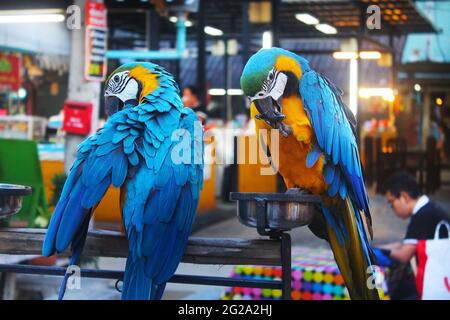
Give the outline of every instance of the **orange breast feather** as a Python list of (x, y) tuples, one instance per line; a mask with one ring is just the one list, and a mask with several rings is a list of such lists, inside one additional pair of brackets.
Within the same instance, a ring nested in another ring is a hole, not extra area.
[[(282, 104), (283, 108), (282, 112), (286, 115), (284, 122), (292, 127), (293, 133), (285, 139), (280, 133), (279, 158), (279, 171), (283, 178), (288, 188), (293, 188), (298, 187), (309, 191), (315, 194), (320, 194), (324, 192), (327, 186), (322, 175), (323, 163), (323, 156), (321, 156), (315, 165), (311, 168), (306, 168), (306, 157), (311, 148), (311, 141), (314, 136), (314, 132), (303, 108), (301, 99), (297, 96), (292, 96), (287, 98), (283, 98)], [(261, 129), (272, 130), (264, 121), (255, 119), (257, 134), (260, 138), (259, 131)], [(253, 103), (251, 109), (251, 116), (253, 119), (258, 112)], [(269, 140), (267, 144), (270, 149), (271, 144)], [(274, 156), (273, 151), (271, 148), (272, 157)], [(270, 137), (270, 133), (266, 136)]]

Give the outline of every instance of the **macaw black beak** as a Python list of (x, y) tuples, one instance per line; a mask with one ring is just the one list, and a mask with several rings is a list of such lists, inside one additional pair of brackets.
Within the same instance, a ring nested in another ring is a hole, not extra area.
[(277, 103), (271, 96), (267, 96), (267, 97), (259, 99), (254, 100), (255, 105), (260, 114), (255, 117), (259, 119), (263, 120), (273, 127), (277, 127), (277, 124), (282, 121), (286, 117), (278, 109), (279, 107)]
[(108, 117), (119, 111), (123, 109), (124, 105), (124, 103), (118, 98), (114, 96), (108, 96), (106, 97), (105, 98), (105, 112), (108, 116)]
[(284, 137), (288, 137), (292, 132), (292, 128), (288, 125), (283, 122), (285, 115), (281, 112), (282, 108), (281, 103), (281, 98), (277, 102), (270, 96), (267, 97), (253, 100), (256, 107), (260, 114), (256, 115), (256, 118), (264, 121), (272, 127), (272, 128), (279, 129), (281, 133)]

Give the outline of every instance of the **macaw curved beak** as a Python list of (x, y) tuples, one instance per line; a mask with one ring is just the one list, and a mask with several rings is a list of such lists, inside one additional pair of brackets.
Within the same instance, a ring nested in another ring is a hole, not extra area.
[(119, 111), (123, 109), (124, 105), (124, 104), (118, 97), (114, 96), (106, 96), (105, 99), (105, 113), (109, 116), (110, 116)]
[(259, 119), (266, 121), (268, 124), (272, 126), (276, 123), (282, 121), (285, 117), (283, 114), (278, 111), (276, 103), (271, 96), (267, 96), (267, 97), (259, 99), (256, 99), (252, 102), (254, 102), (256, 107), (260, 114), (256, 116)]
[(275, 100), (270, 96), (269, 96), (263, 98), (252, 100), (259, 112), (259, 114), (255, 116), (256, 118), (264, 121), (272, 127), (276, 129), (279, 129), (283, 136), (288, 137), (291, 133), (291, 128), (287, 125), (282, 122), (285, 118), (285, 115), (281, 111), (281, 103)]

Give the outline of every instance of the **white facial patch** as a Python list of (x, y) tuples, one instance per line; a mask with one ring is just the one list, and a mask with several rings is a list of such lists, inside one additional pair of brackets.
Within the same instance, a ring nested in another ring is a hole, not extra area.
[(114, 96), (118, 98), (123, 102), (132, 99), (138, 99), (137, 95), (139, 90), (139, 86), (137, 81), (133, 78), (129, 76), (129, 71), (124, 71), (116, 74), (112, 76), (109, 80), (105, 89), (105, 97), (110, 96)]
[(272, 88), (269, 93), (270, 96), (276, 101), (283, 95), (287, 82), (287, 77), (284, 73), (278, 72), (275, 77), (274, 84)]
[(257, 99), (261, 99), (270, 96), (276, 101), (283, 95), (287, 82), (287, 77), (284, 73), (280, 72), (273, 68), (269, 73), (266, 79), (263, 83), (261, 90), (252, 97), (251, 98), (252, 101)]

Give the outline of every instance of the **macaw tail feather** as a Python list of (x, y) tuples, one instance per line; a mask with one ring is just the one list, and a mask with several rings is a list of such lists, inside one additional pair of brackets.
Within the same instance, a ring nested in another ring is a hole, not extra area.
[(70, 260), (68, 268), (64, 276), (59, 289), (58, 296), (58, 300), (63, 300), (65, 294), (68, 278), (71, 276), (70, 269), (72, 266), (77, 265), (78, 261), (83, 250), (88, 231), (91, 214), (89, 213), (85, 218), (80, 228), (80, 231), (75, 238), (72, 243), (72, 251), (73, 253)]
[(327, 229), (329, 242), (340, 271), (343, 277), (351, 299), (360, 300), (379, 300), (378, 292), (369, 279), (372, 275), (371, 269), (368, 267), (372, 265), (372, 255), (364, 227), (364, 223), (359, 212), (354, 207), (348, 195), (342, 205), (336, 205), (328, 208), (323, 207), (324, 218)]
[(71, 274), (69, 272), (71, 266), (76, 265), (79, 257), (80, 256), (75, 254), (71, 256), (70, 262), (68, 268), (66, 271), (66, 272), (60, 285), (58, 293), (58, 300), (63, 300), (65, 294), (68, 278), (69, 278)]
[(122, 294), (122, 300), (160, 300), (165, 288), (165, 284), (158, 285), (154, 283), (154, 279), (147, 276), (145, 270), (145, 259), (137, 259), (133, 262), (131, 257), (129, 256), (127, 260), (124, 276)]

